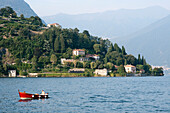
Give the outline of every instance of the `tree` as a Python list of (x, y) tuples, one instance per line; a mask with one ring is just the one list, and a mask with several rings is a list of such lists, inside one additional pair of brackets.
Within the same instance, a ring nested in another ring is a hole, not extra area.
[(83, 68), (90, 68), (90, 63), (88, 62), (83, 62)]
[(41, 55), (42, 53), (41, 47), (38, 47), (34, 48), (34, 57), (35, 55), (38, 59)]
[(61, 33), (60, 37), (61, 49), (61, 53), (64, 53), (65, 51), (65, 41)]
[(141, 61), (143, 65), (147, 65), (146, 61), (144, 57), (145, 56), (142, 56), (142, 60)]
[(83, 68), (83, 63), (79, 62), (77, 62), (76, 67), (79, 68)]
[(0, 76), (4, 75), (5, 69), (4, 71), (3, 65), (1, 59), (0, 62)]
[(41, 19), (37, 16), (33, 17), (32, 15), (30, 18), (32, 26), (33, 25), (38, 25), (42, 26), (43, 24)]
[(107, 56), (107, 54), (104, 59), (104, 62), (107, 63), (109, 62), (109, 60)]
[(138, 64), (142, 64), (140, 56), (140, 54), (138, 54)]
[(25, 28), (21, 28), (19, 31), (19, 36), (24, 37), (30, 37), (30, 30), (28, 28), (24, 27)]
[(11, 16), (13, 17), (11, 18), (16, 18), (17, 16), (16, 12), (15, 11), (14, 14), (13, 12)]
[(127, 59), (124, 60), (124, 65), (127, 65)]
[(103, 64), (100, 64), (98, 67), (98, 69), (103, 69), (104, 68)]
[(152, 67), (149, 65), (143, 65), (144, 67), (145, 72), (150, 74), (151, 73), (150, 70)]
[(37, 71), (38, 65), (37, 61), (37, 57), (35, 55), (32, 59), (32, 69), (33, 71)]
[(90, 65), (91, 65), (91, 69), (96, 69), (97, 67), (95, 62), (91, 62)]
[(123, 45), (122, 47), (122, 55), (127, 55), (126, 51)]
[(94, 47), (94, 49), (97, 54), (100, 53), (101, 53), (101, 48), (100, 44), (94, 44), (93, 49)]
[(109, 53), (115, 50), (114, 49), (112, 42), (108, 50), (108, 54)]
[(106, 64), (106, 68), (109, 70), (114, 70), (115, 67), (114, 67), (113, 63), (109, 62)]
[(59, 53), (60, 51), (60, 44), (58, 36), (55, 40), (54, 45), (54, 51)]
[(161, 68), (154, 68), (153, 71), (154, 76), (163, 76), (164, 75), (162, 66)]
[(90, 35), (88, 31), (86, 30), (84, 30), (83, 33), (84, 34), (88, 36), (89, 38), (90, 36)]
[(125, 69), (123, 65), (119, 66), (117, 71), (120, 75), (125, 76), (126, 74)]
[(137, 65), (137, 59), (132, 55), (128, 55), (126, 56), (127, 62), (127, 64), (131, 64), (135, 66)]
[(67, 59), (71, 58), (72, 54), (72, 49), (71, 48), (67, 48), (66, 52), (63, 54), (63, 58), (67, 58)]
[(23, 14), (20, 15), (21, 20), (24, 20), (25, 18)]
[(50, 42), (48, 40), (44, 40), (43, 49), (44, 52), (47, 56), (50, 52), (50, 48), (51, 50), (50, 46)]
[(79, 29), (77, 28), (76, 27), (73, 31), (78, 34), (79, 33)]
[(50, 63), (51, 61), (53, 65), (57, 63), (57, 58), (55, 54), (52, 54), (50, 59)]
[(102, 64), (101, 62), (97, 60), (96, 63), (96, 68), (99, 68), (99, 65)]
[(18, 57), (17, 59), (16, 57), (15, 62), (18, 68), (20, 65), (22, 65), (22, 63), (20, 59)]
[(118, 57), (116, 61), (116, 65), (119, 65), (117, 66), (122, 65), (124, 64), (124, 59), (120, 57)]
[(0, 9), (0, 16), (8, 17), (12, 16), (10, 17), (16, 17), (18, 15), (16, 13), (11, 7), (7, 6), (7, 7)]
[(136, 66), (137, 70), (141, 70), (144, 69), (144, 66), (142, 65), (138, 65)]
[(49, 64), (49, 58), (46, 56), (40, 56), (38, 62), (42, 64), (43, 64), (44, 67), (48, 62)]
[(117, 44), (116, 42), (114, 45), (114, 50), (118, 52), (119, 53), (121, 53), (121, 50)]

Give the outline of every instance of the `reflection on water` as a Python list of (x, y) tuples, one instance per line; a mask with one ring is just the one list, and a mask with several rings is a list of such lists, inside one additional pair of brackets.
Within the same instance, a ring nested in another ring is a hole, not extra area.
[(21, 99), (17, 102), (28, 102), (32, 101), (32, 99)]
[[(25, 79), (19, 78), (0, 78), (0, 112), (8, 112), (12, 113), (25, 112), (25, 111), (30, 112), (58, 112), (62, 113), (75, 112), (105, 112), (109, 113), (114, 112), (143, 112), (141, 113), (150, 112), (154, 113), (157, 112), (170, 112), (170, 76), (163, 77), (143, 77), (137, 78), (139, 77), (121, 78), (23, 78)], [(47, 99), (27, 100), (19, 100), (19, 97), (17, 89), (21, 89), (21, 90), (33, 93), (37, 92), (41, 92), (42, 89), (48, 92), (51, 98)]]
[(39, 100), (44, 101), (50, 98), (45, 98), (47, 99), (21, 99), (17, 102), (31, 102), (33, 100)]

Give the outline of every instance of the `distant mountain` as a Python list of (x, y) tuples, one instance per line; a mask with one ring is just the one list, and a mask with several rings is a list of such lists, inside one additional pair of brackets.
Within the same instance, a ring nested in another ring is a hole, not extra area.
[(63, 14), (59, 14), (52, 16), (42, 17), (45, 21), (47, 23), (56, 23), (56, 22), (62, 25), (62, 27), (70, 28), (74, 28), (76, 27), (81, 30), (82, 30), (86, 29), (90, 31), (91, 34), (99, 36), (113, 38), (121, 36), (126, 36), (124, 35), (130, 34), (137, 31), (138, 30), (145, 27), (150, 24), (170, 14), (170, 11), (161, 7), (157, 6), (153, 6), (155, 7), (150, 7), (142, 9), (124, 9), (99, 13), (83, 14), (73, 15)]
[(13, 8), (16, 12), (19, 17), (21, 14), (24, 14), (24, 16), (29, 18), (31, 16), (37, 16), (37, 15), (31, 8), (24, 0), (0, 0), (0, 8), (5, 8), (3, 7), (9, 6)]
[(153, 64), (154, 65), (169, 66), (170, 68), (170, 15), (152, 24), (137, 32), (132, 35), (128, 36), (124, 39), (121, 44), (125, 45), (129, 53), (136, 54), (141, 53), (145, 56), (149, 63)]

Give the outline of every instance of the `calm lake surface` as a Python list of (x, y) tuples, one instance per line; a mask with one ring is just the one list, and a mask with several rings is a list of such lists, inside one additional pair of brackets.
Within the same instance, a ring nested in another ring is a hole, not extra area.
[[(114, 78), (0, 78), (0, 112), (16, 113), (21, 112), (47, 112), (52, 113), (56, 112), (67, 113), (77, 112), (81, 113), (88, 112), (106, 113), (121, 112), (128, 112), (139, 113), (151, 112), (155, 113), (160, 112), (170, 112), (170, 75), (162, 77), (136, 77)], [(29, 93), (41, 93), (42, 89), (49, 93), (50, 98), (45, 100), (34, 100), (26, 102), (19, 102), (18, 88), (21, 91), (25, 91)]]

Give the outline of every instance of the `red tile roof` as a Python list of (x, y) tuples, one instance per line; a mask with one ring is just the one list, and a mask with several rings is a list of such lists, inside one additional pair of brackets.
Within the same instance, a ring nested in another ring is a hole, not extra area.
[(84, 51), (86, 50), (80, 49), (75, 49), (72, 51)]
[(51, 25), (60, 25), (58, 23), (54, 23), (52, 24), (48, 24)]
[(130, 65), (126, 65), (123, 67), (134, 67), (136, 66)]

